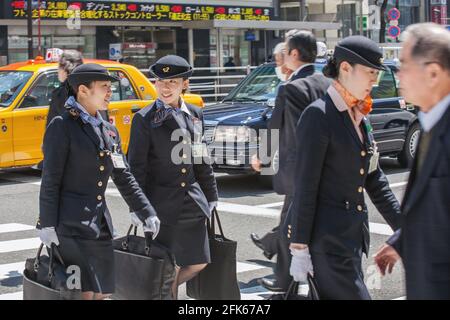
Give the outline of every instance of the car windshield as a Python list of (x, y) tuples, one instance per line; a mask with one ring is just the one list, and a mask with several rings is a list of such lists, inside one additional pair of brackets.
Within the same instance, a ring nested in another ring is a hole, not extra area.
[(7, 71), (0, 71), (0, 107), (8, 107), (13, 101), (17, 95), (25, 85), (32, 75), (32, 72)]
[(275, 72), (274, 64), (267, 64), (257, 68), (238, 85), (223, 101), (234, 101), (241, 102), (250, 101), (248, 102), (257, 101), (266, 101), (271, 98), (275, 98), (280, 81)]
[[(267, 64), (257, 68), (240, 83), (224, 100), (224, 102), (228, 101), (241, 102), (266, 102), (267, 100), (276, 98), (278, 87), (282, 81), (277, 77), (274, 64)], [(321, 73), (325, 64), (315, 63), (316, 71)]]

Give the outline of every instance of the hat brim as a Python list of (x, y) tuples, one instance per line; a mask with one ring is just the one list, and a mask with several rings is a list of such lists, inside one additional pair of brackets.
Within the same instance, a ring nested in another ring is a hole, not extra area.
[(387, 71), (387, 67), (381, 63), (379, 64), (374, 64), (355, 52), (344, 47), (336, 46), (334, 53), (335, 58), (342, 61), (346, 61), (354, 63), (359, 64), (372, 68), (383, 71)]
[(102, 73), (94, 72), (85, 72), (81, 73), (73, 73), (68, 76), (68, 81), (70, 85), (74, 85), (91, 81), (120, 81), (120, 79), (114, 76)]
[(183, 78), (188, 78), (193, 74), (193, 70), (192, 68), (189, 70), (185, 72), (169, 76), (162, 74), (157, 73), (155, 70), (156, 65), (152, 65), (149, 69), (149, 74), (155, 78), (162, 80), (166, 79)]

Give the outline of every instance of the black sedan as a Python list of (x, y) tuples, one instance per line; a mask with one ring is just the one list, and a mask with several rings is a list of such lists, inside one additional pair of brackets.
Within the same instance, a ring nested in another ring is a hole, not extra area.
[[(204, 108), (205, 128), (205, 134), (209, 150), (211, 154), (215, 171), (232, 174), (253, 172), (250, 164), (252, 155), (257, 153), (262, 140), (266, 136), (265, 131), (273, 109), (276, 93), (281, 80), (275, 75), (275, 63), (267, 63), (259, 67), (239, 83), (221, 103), (208, 106)], [(373, 109), (369, 116), (374, 131), (374, 136), (382, 156), (396, 157), (402, 166), (407, 167), (411, 165), (415, 152), (420, 131), (415, 107), (406, 103), (398, 91), (398, 81), (395, 75), (397, 68), (394, 64), (387, 63), (388, 70), (380, 73), (378, 83), (374, 87), (371, 94), (374, 100)], [(277, 170), (278, 160), (278, 151), (270, 151), (271, 157), (270, 162), (273, 170)], [(317, 73), (321, 71), (323, 64), (316, 64)]]

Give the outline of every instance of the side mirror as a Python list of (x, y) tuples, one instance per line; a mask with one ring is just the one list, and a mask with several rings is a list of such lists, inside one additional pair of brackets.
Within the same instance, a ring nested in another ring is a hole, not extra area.
[(266, 103), (268, 107), (274, 108), (275, 106), (275, 104), (276, 98), (269, 98)]

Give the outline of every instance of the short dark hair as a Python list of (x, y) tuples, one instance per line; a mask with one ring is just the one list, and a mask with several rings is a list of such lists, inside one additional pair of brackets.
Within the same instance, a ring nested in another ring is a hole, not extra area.
[(82, 85), (87, 86), (85, 87), (91, 88), (93, 83), (96, 82), (92, 80), (92, 81), (81, 82), (76, 84), (73, 86), (68, 85), (68, 96), (74, 96), (76, 99), (78, 92), (79, 94), (79, 87)]
[(287, 48), (289, 53), (293, 50), (298, 50), (299, 54), (299, 60), (306, 63), (314, 63), (316, 59), (317, 55), (317, 41), (313, 33), (305, 30), (301, 30), (296, 32), (288, 38), (287, 43)]
[(78, 66), (82, 64), (83, 64), (83, 58), (81, 53), (75, 50), (64, 50), (64, 51), (59, 61), (59, 67), (61, 68), (69, 74)]
[[(328, 59), (327, 65), (323, 68), (322, 72), (326, 77), (334, 79), (338, 79), (339, 75), (340, 65), (346, 60), (336, 60), (336, 58), (332, 57)], [(356, 65), (355, 64), (351, 62), (347, 61), (345, 62), (349, 63), (352, 66)]]

